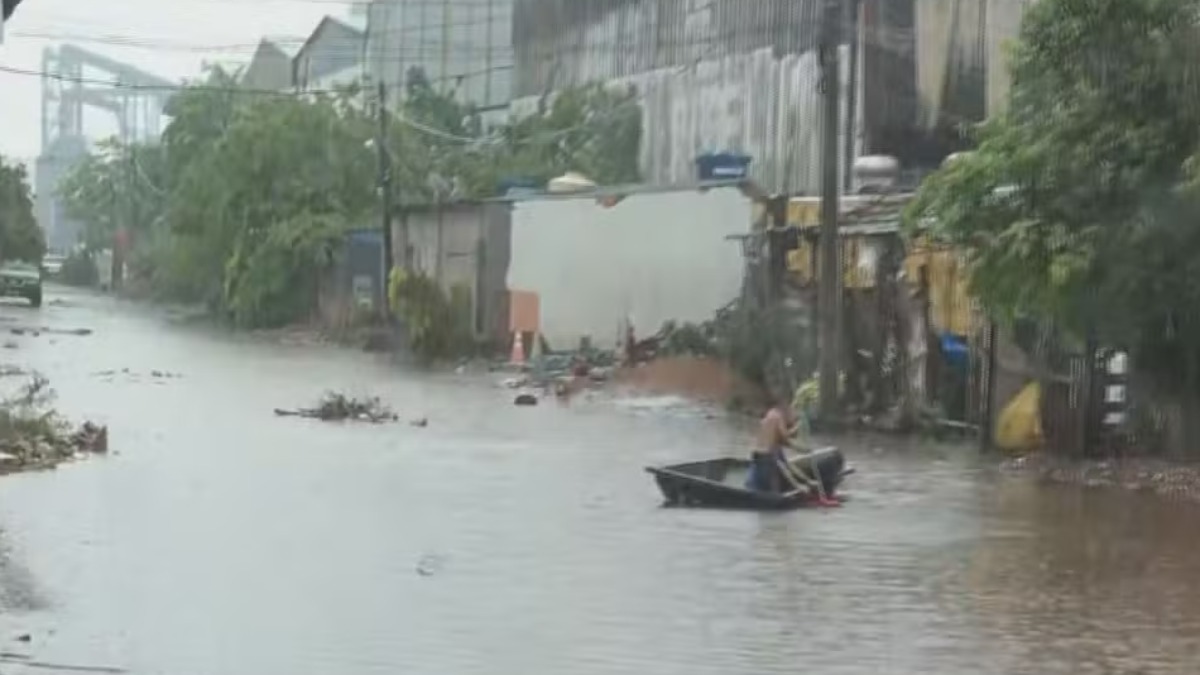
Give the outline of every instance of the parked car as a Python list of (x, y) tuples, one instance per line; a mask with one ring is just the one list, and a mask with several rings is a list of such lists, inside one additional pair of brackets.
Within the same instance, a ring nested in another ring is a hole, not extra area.
[(8, 261), (0, 264), (0, 296), (7, 297), (21, 297), (27, 299), (34, 308), (40, 307), (42, 303), (42, 270), (38, 265), (20, 261)]
[(66, 256), (59, 254), (48, 253), (43, 257), (42, 268), (47, 276), (54, 278), (61, 272)]

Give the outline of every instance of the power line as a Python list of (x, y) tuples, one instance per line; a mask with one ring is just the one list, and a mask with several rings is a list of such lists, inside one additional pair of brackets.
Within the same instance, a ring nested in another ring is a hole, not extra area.
[[(144, 85), (133, 83), (123, 83), (90, 78), (67, 76), (57, 73), (0, 66), (0, 72), (33, 77), (41, 77), (73, 83), (92, 84), (123, 90), (154, 92), (173, 91), (207, 91), (221, 93), (268, 96), (282, 98), (299, 98), (326, 95), (341, 95), (344, 91), (335, 89), (296, 91), (278, 91), (240, 87), (220, 87), (202, 84), (158, 85)], [(479, 137), (459, 136), (409, 118), (392, 109), (391, 115), (399, 123), (425, 134), (446, 141), (467, 145), (488, 145), (501, 143), (503, 139), (497, 136), (483, 136)], [(551, 141), (575, 132), (598, 120), (594, 118), (578, 125), (525, 139), (520, 144)], [(608, 114), (614, 116), (623, 112), (619, 109)]]
[[(368, 30), (363, 44), (325, 46), (325, 52), (357, 53), (365, 49), (373, 54), (418, 54), (426, 52), (441, 53), (444, 46), (455, 57), (476, 54), (494, 54), (511, 55), (520, 50), (528, 51), (528, 47), (509, 44), (481, 46), (473, 39), (442, 41), (440, 37), (423, 40), (427, 44), (386, 46), (379, 44), (381, 35), (390, 37), (441, 33), (461, 29), (500, 25), (512, 20), (483, 19), (468, 21), (432, 22), (422, 25)], [(201, 43), (134, 35), (108, 34), (25, 30), (12, 32), (12, 36), (84, 42), (135, 48), (209, 52), (230, 51), (254, 51), (262, 41), (219, 44)], [(719, 46), (735, 38), (765, 39), (773, 37), (778, 33), (776, 26), (765, 25), (753, 30), (734, 28), (699, 39), (661, 39), (653, 41), (656, 49), (668, 49), (686, 47)], [(881, 26), (870, 29), (867, 40), (876, 46), (898, 50), (915, 43), (915, 30)], [(628, 52), (630, 46), (616, 43), (599, 44), (584, 42), (573, 45), (555, 45), (547, 49), (533, 49), (539, 56), (585, 53)], [(299, 46), (309, 39), (309, 35), (299, 36), (287, 35), (263, 39), (281, 46)]]
[(94, 78), (66, 75), (39, 70), (25, 69), (0, 64), (0, 72), (23, 76), (44, 78), (68, 83), (94, 85), (120, 90), (151, 92), (176, 92), (186, 90), (214, 91), (223, 93), (285, 97), (293, 97), (301, 94), (339, 94), (338, 90), (314, 90), (302, 92), (277, 91), (244, 87), (217, 87), (198, 83), (194, 84), (162, 85), (130, 83)]
[[(137, 91), (179, 91), (185, 89), (219, 91), (233, 94), (284, 97), (339, 94), (341, 90), (324, 88), (304, 91), (285, 91), (258, 89), (245, 87), (216, 87), (199, 83), (164, 86), (116, 82), (108, 80), (72, 76), (0, 65), (0, 72), (33, 77)], [(915, 40), (915, 30), (892, 28), (867, 30), (862, 43), (890, 51), (911, 53), (911, 45)], [(629, 50), (626, 46), (617, 44), (584, 44), (574, 46), (555, 45), (532, 60), (540, 64), (573, 52), (600, 53), (610, 50), (624, 52)], [(487, 139), (456, 136), (405, 118), (397, 116), (401, 122), (417, 130), (446, 140), (465, 144), (487, 142)], [(654, 41), (657, 48), (672, 45), (699, 47), (705, 46), (720, 47), (726, 40), (720, 34), (702, 39)], [(131, 46), (136, 41), (143, 40), (146, 48), (162, 48), (170, 45), (171, 41), (160, 41), (156, 44), (149, 44), (149, 40), (132, 36), (98, 36), (96, 40), (105, 40), (114, 45)], [(500, 70), (513, 70), (513, 65), (505, 64), (480, 71), (439, 77), (430, 81), (461, 79), (479, 74), (484, 75)], [(423, 53), (435, 51), (401, 46), (388, 54)], [(380, 31), (376, 33), (392, 34), (433, 28), (423, 27)], [(230, 45), (192, 45), (196, 47), (217, 51)], [(492, 50), (475, 48), (481, 52), (513, 50), (512, 46), (501, 46)], [(728, 32), (745, 38), (753, 33), (741, 30)], [(699, 58), (688, 60), (694, 65), (710, 57), (702, 54)], [(379, 53), (367, 53), (367, 62), (379, 57)], [(764, 37), (774, 33), (774, 28), (763, 29)], [(361, 48), (353, 47), (354, 54), (361, 59)], [(455, 56), (461, 56), (464, 50), (455, 50)], [(964, 118), (960, 121), (977, 121)]]

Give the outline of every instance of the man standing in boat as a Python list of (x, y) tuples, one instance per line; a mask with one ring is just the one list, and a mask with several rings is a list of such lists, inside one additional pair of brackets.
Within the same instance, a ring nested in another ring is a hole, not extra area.
[(757, 445), (752, 456), (753, 466), (751, 476), (752, 487), (761, 491), (783, 492), (785, 483), (799, 489), (805, 487), (814, 492), (819, 504), (832, 505), (832, 500), (828, 500), (821, 486), (816, 483), (816, 479), (810, 480), (794, 469), (787, 459), (785, 447), (798, 452), (804, 451), (792, 440), (797, 421), (790, 404), (781, 397), (773, 397), (772, 404), (760, 421)]

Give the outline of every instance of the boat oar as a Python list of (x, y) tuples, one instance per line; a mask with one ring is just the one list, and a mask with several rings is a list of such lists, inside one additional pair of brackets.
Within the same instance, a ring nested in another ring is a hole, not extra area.
[(780, 471), (783, 475), (793, 487), (795, 489), (789, 494), (795, 494), (807, 489), (811, 489), (811, 484), (801, 476), (794, 473), (786, 460), (777, 460), (777, 464)]
[(799, 490), (799, 482), (803, 482), (810, 490), (815, 482), (818, 498), (818, 505), (826, 507), (839, 505), (834, 501), (829, 499), (824, 490), (823, 481), (821, 480), (814, 467), (814, 477), (811, 479), (804, 475), (803, 471), (800, 467), (794, 466), (789, 462), (785, 461), (779, 461), (781, 469), (793, 484)]

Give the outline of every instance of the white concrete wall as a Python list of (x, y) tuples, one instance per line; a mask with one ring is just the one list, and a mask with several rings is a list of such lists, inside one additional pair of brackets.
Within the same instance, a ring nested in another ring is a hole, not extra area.
[(742, 245), (725, 237), (750, 231), (753, 203), (735, 188), (721, 188), (704, 193), (685, 191), (630, 196), (612, 208), (604, 208), (588, 197), (517, 202), (512, 213), (512, 248), (507, 283), (509, 290), (534, 291), (540, 295), (541, 329), (553, 349), (576, 348), (581, 337), (589, 336), (597, 347), (615, 348), (624, 318), (631, 317), (639, 336), (655, 333), (666, 320), (698, 322), (711, 319), (716, 311), (740, 295), (743, 273)]
[[(665, 68), (607, 81), (613, 84), (633, 85), (639, 95), (642, 111), (643, 133), (639, 161), (645, 182), (661, 186), (696, 181), (694, 160), (701, 153), (715, 151), (739, 151), (753, 156), (752, 177), (769, 191), (814, 195), (820, 192), (822, 99), (819, 90), (820, 71), (816, 51), (776, 56), (769, 47), (752, 52), (699, 61), (683, 68)], [(536, 112), (539, 96), (516, 99), (510, 107), (514, 118)], [(848, 50), (841, 49), (842, 102), (841, 119), (845, 120), (848, 83)], [(855, 155), (861, 154), (862, 105), (857, 112)], [(840, 125), (839, 149), (844, 148), (845, 123)]]

